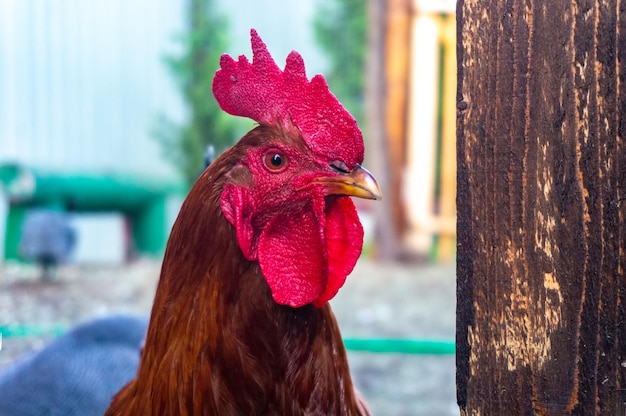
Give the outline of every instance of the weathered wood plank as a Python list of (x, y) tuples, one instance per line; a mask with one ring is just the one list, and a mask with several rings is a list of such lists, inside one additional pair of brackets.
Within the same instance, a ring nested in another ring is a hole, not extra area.
[(621, 405), (621, 389), (625, 388), (626, 345), (624, 280), (626, 155), (622, 142), (626, 110), (625, 68), (626, 12), (618, 0), (592, 2), (512, 0), (459, 1), (458, 5), (458, 90), (457, 150), (458, 154), (457, 379), (459, 405), (464, 414), (481, 415), (576, 415), (613, 414)]

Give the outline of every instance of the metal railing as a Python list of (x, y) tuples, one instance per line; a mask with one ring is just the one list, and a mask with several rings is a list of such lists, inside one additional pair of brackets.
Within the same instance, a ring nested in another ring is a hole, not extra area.
[[(451, 340), (417, 339), (402, 339), (356, 338), (348, 337), (344, 339), (344, 343), (347, 350), (362, 352), (386, 354), (396, 353), (403, 354), (428, 355), (451, 355), (455, 354), (455, 342)], [(57, 324), (35, 324), (23, 325), (0, 325), (0, 337), (4, 338), (29, 337), (39, 337), (48, 336), (55, 337), (63, 334), (68, 330), (65, 326)]]

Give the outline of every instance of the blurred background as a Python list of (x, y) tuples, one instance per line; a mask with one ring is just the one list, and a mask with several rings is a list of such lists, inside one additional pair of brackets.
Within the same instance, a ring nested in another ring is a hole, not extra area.
[[(210, 87), (222, 53), (250, 56), (249, 29), (255, 27), (280, 67), (291, 49), (303, 55), (309, 77), (323, 72), (332, 90), (359, 122), (366, 140), (366, 167), (378, 178), (385, 199), (372, 203), (356, 201), (366, 232), (364, 255), (345, 288), (332, 302), (345, 337), (424, 339), (452, 342), (454, 335), (455, 183), (456, 179), (455, 124), (456, 65), (454, 1), (446, 0), (131, 0), (0, 0), (0, 335), (0, 369), (22, 355), (39, 348), (64, 329), (87, 318), (120, 311), (148, 314), (168, 233), (187, 191), (206, 163), (253, 127), (252, 120), (234, 118), (219, 110)], [(375, 415), (456, 415), (453, 355), (353, 352), (349, 353), (357, 384), (371, 404)]]

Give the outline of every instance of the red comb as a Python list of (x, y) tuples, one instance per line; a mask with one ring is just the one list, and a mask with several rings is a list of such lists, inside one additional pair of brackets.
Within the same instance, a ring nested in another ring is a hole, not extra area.
[(326, 81), (322, 75), (315, 75), (310, 82), (307, 78), (303, 58), (294, 50), (287, 56), (285, 70), (281, 71), (269, 53), (265, 44), (253, 28), (251, 34), (253, 57), (252, 64), (242, 54), (237, 61), (227, 54), (222, 55), (219, 68), (213, 81), (213, 92), (221, 108), (232, 115), (248, 117), (258, 122), (273, 123), (278, 119), (286, 125), (293, 124), (298, 128), (309, 147), (316, 153), (327, 158), (331, 161), (340, 160), (352, 168), (355, 163), (362, 163), (364, 148), (362, 134), (353, 117), (329, 90)]

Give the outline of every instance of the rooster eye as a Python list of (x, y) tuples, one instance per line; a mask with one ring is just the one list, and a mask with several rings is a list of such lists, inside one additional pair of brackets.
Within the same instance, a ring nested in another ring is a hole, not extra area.
[(287, 162), (287, 157), (279, 153), (274, 152), (270, 152), (265, 155), (264, 160), (265, 164), (269, 169), (273, 171), (277, 171), (281, 170), (286, 166)]

